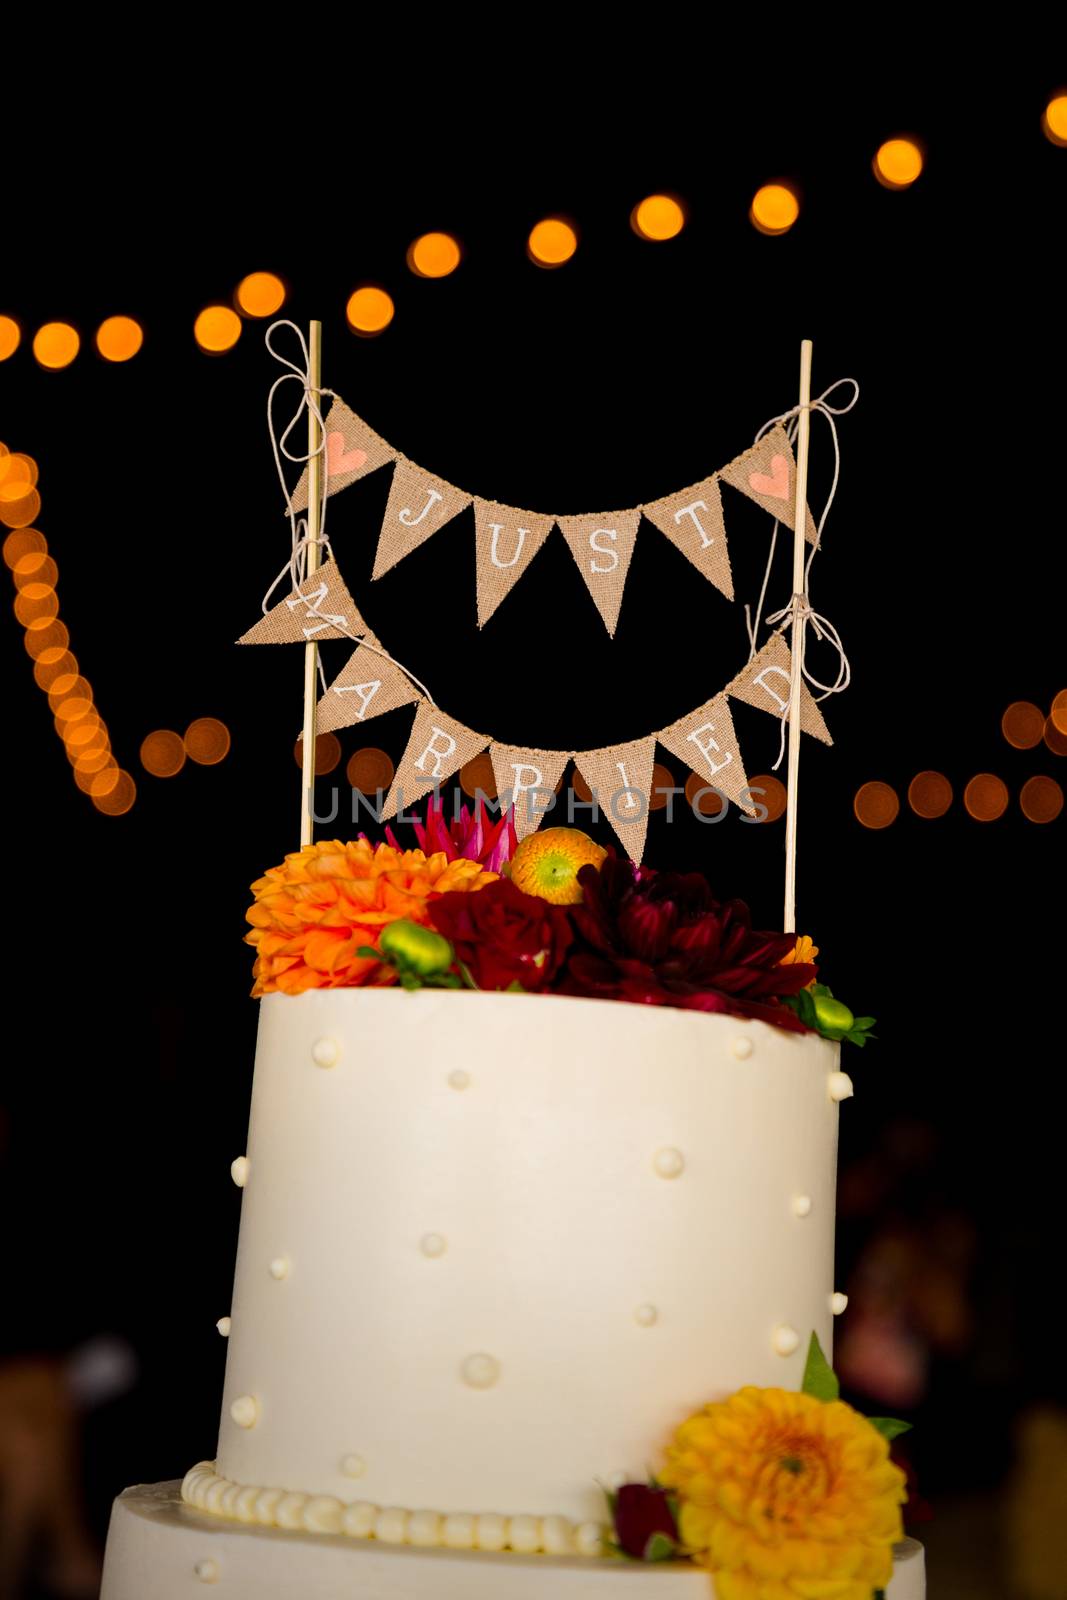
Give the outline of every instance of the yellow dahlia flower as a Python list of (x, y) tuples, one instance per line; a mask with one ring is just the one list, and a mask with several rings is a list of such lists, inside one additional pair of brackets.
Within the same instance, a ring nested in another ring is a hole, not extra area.
[(390, 984), (397, 981), (396, 969), (356, 952), (362, 947), (377, 947), (383, 927), (403, 918), (429, 927), (428, 901), (446, 892), (478, 889), (499, 876), (467, 858), (450, 859), (441, 851), (427, 857), (421, 849), (403, 850), (388, 844), (373, 846), (363, 838), (355, 842), (321, 841), (287, 855), (282, 865), (271, 869), (251, 886), (257, 902), (246, 913), (252, 928), (244, 940), (256, 948), (253, 997), (277, 990), (295, 994), (311, 988)]
[(862, 1416), (840, 1400), (826, 1402), (802, 1393), (746, 1387), (725, 1402), (710, 1404), (679, 1427), (658, 1480), (678, 1496), (680, 1537), (688, 1552), (713, 1573), (719, 1600), (872, 1600), (872, 1592), (887, 1585), (892, 1572), (892, 1544), (901, 1538), (905, 1476), (889, 1459), (887, 1440)]

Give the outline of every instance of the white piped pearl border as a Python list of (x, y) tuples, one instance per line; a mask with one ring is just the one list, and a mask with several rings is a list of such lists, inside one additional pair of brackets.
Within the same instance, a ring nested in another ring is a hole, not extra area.
[(450, 1513), (377, 1506), (369, 1502), (345, 1503), (334, 1497), (238, 1485), (216, 1474), (213, 1462), (200, 1462), (187, 1473), (181, 1487), (181, 1500), (197, 1509), (243, 1522), (309, 1532), (341, 1533), (357, 1538), (374, 1538), (387, 1543), (563, 1555), (600, 1556), (607, 1550), (607, 1527), (592, 1521), (576, 1525), (563, 1516), (502, 1515), (498, 1513)]

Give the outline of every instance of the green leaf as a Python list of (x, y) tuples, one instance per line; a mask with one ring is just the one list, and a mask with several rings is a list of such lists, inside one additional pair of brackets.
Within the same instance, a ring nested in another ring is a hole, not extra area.
[(866, 1418), (871, 1426), (890, 1441), (912, 1429), (913, 1424), (899, 1419), (884, 1417)]
[(818, 997), (834, 998), (831, 991), (827, 985), (817, 982), (815, 982), (808, 988), (800, 992), (809, 994), (809, 996)]
[(458, 964), (460, 976), (464, 985), (470, 989), (478, 991), (479, 987), (475, 981), (466, 963), (459, 959)]
[(676, 1553), (676, 1546), (675, 1541), (665, 1534), (657, 1531), (651, 1535), (645, 1546), (643, 1560), (651, 1562), (655, 1562), (673, 1559)]
[(384, 959), (379, 951), (372, 946), (364, 945), (357, 948), (356, 954), (361, 957), (373, 959), (380, 962)]
[(839, 1398), (839, 1384), (831, 1366), (827, 1361), (814, 1330), (811, 1335), (802, 1385), (802, 1392), (824, 1401), (832, 1401)]
[(886, 1600), (885, 1591), (881, 1589), (873, 1591), (873, 1600)]
[(874, 1017), (858, 1017), (854, 1019), (854, 1028), (867, 1032), (874, 1024), (876, 1020)]
[(406, 971), (400, 971), (400, 984), (405, 990), (412, 991), (420, 989), (423, 986), (420, 979), (413, 973)]

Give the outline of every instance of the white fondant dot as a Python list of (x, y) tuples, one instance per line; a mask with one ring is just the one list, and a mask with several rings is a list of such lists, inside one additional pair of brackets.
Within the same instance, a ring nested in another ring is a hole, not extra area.
[(365, 1538), (370, 1536), (374, 1529), (379, 1509), (375, 1504), (367, 1502), (356, 1502), (346, 1506), (343, 1513), (342, 1522), (344, 1531), (351, 1536)]
[(315, 1041), (312, 1047), (311, 1053), (314, 1063), (320, 1067), (325, 1068), (333, 1067), (340, 1058), (340, 1046), (337, 1040), (331, 1037), (322, 1037)]
[(793, 1201), (793, 1210), (795, 1215), (799, 1218), (805, 1218), (811, 1213), (813, 1203), (810, 1196), (802, 1194), (795, 1197)]
[(475, 1528), (476, 1520), (473, 1514), (465, 1513), (453, 1513), (445, 1516), (443, 1522), (442, 1538), (445, 1546), (451, 1548), (473, 1548), (475, 1541)]
[(229, 1409), (232, 1420), (239, 1426), (243, 1428), (252, 1428), (258, 1420), (259, 1408), (257, 1400), (252, 1395), (242, 1395), (233, 1401)]
[(587, 1522), (579, 1525), (575, 1531), (575, 1545), (579, 1554), (589, 1556), (596, 1556), (601, 1554), (604, 1544), (604, 1531), (601, 1525), (595, 1522)]
[(234, 1159), (230, 1168), (231, 1177), (235, 1185), (240, 1188), (244, 1187), (247, 1181), (249, 1170), (249, 1162), (247, 1156), (243, 1155)]
[(343, 1457), (341, 1463), (341, 1471), (347, 1478), (361, 1478), (366, 1472), (366, 1462), (362, 1457), (356, 1454), (348, 1454)]
[(634, 1312), (634, 1319), (641, 1327), (649, 1327), (656, 1323), (658, 1316), (657, 1308), (651, 1304), (646, 1303), (638, 1306)]
[(303, 1514), (307, 1497), (299, 1492), (289, 1492), (280, 1499), (276, 1508), (275, 1516), (278, 1526), (293, 1531), (303, 1527)]
[(490, 1354), (479, 1352), (470, 1355), (464, 1359), (461, 1368), (461, 1374), (464, 1382), (469, 1386), (483, 1389), (491, 1387), (498, 1381), (500, 1374), (500, 1363)]
[(558, 1555), (570, 1554), (573, 1550), (573, 1526), (567, 1518), (555, 1514), (541, 1518), (541, 1544), (546, 1553)]
[(436, 1547), (441, 1543), (441, 1514), (430, 1510), (412, 1511), (408, 1521), (407, 1536), (408, 1542), (415, 1546)]
[(532, 1515), (515, 1515), (510, 1518), (509, 1535), (509, 1544), (516, 1553), (533, 1553), (539, 1550), (541, 1543), (541, 1531), (539, 1518)]
[(341, 1532), (343, 1507), (341, 1500), (331, 1496), (314, 1496), (308, 1500), (304, 1513), (304, 1525), (309, 1531), (329, 1533)]
[(732, 1054), (738, 1059), (746, 1059), (752, 1055), (754, 1046), (752, 1040), (747, 1037), (742, 1036), (737, 1038), (733, 1041), (731, 1046)]
[(375, 1537), (381, 1542), (398, 1544), (404, 1542), (407, 1530), (408, 1514), (405, 1509), (397, 1507), (387, 1507), (379, 1511), (374, 1526)]
[(848, 1303), (848, 1296), (841, 1292), (834, 1292), (830, 1297), (830, 1306), (833, 1316), (841, 1315), (847, 1307)]
[(279, 1281), (283, 1280), (288, 1277), (290, 1269), (290, 1263), (288, 1257), (276, 1257), (269, 1264), (269, 1272), (272, 1278)]
[(787, 1325), (781, 1325), (775, 1329), (772, 1342), (775, 1351), (782, 1356), (788, 1356), (796, 1351), (800, 1343), (800, 1337), (796, 1330)]
[(439, 1257), (444, 1254), (447, 1248), (447, 1242), (443, 1235), (431, 1232), (426, 1234), (421, 1238), (419, 1247), (422, 1254), (427, 1257), (432, 1258)]
[(218, 1581), (219, 1575), (218, 1565), (214, 1560), (205, 1559), (196, 1563), (194, 1567), (194, 1574), (198, 1581), (205, 1583), (214, 1583)]
[(448, 1083), (454, 1089), (459, 1090), (463, 1090), (469, 1087), (471, 1080), (469, 1072), (461, 1068), (456, 1068), (448, 1075)]
[(670, 1179), (678, 1176), (683, 1172), (685, 1165), (685, 1159), (681, 1151), (673, 1147), (665, 1147), (656, 1152), (653, 1161), (654, 1171), (661, 1177)]
[(475, 1541), (477, 1548), (487, 1551), (501, 1551), (506, 1548), (508, 1533), (508, 1520), (500, 1513), (486, 1513), (478, 1516), (476, 1520)]
[(843, 1072), (836, 1072), (829, 1075), (828, 1088), (831, 1099), (837, 1102), (847, 1099), (854, 1094), (854, 1085), (848, 1074)]
[(216, 1327), (218, 1332), (222, 1337), (226, 1338), (230, 1336), (232, 1322), (230, 1316), (224, 1316), (217, 1320)]

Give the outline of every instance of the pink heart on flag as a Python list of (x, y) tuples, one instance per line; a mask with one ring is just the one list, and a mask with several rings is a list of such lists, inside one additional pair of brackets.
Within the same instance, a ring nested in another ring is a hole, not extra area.
[(344, 436), (339, 430), (328, 434), (326, 444), (327, 476), (331, 477), (341, 474), (356, 471), (365, 464), (368, 458), (365, 451), (357, 448), (346, 452)]
[(787, 458), (776, 454), (771, 460), (771, 475), (755, 471), (748, 476), (750, 485), (756, 493), (779, 499), (787, 499), (789, 494), (789, 464)]

